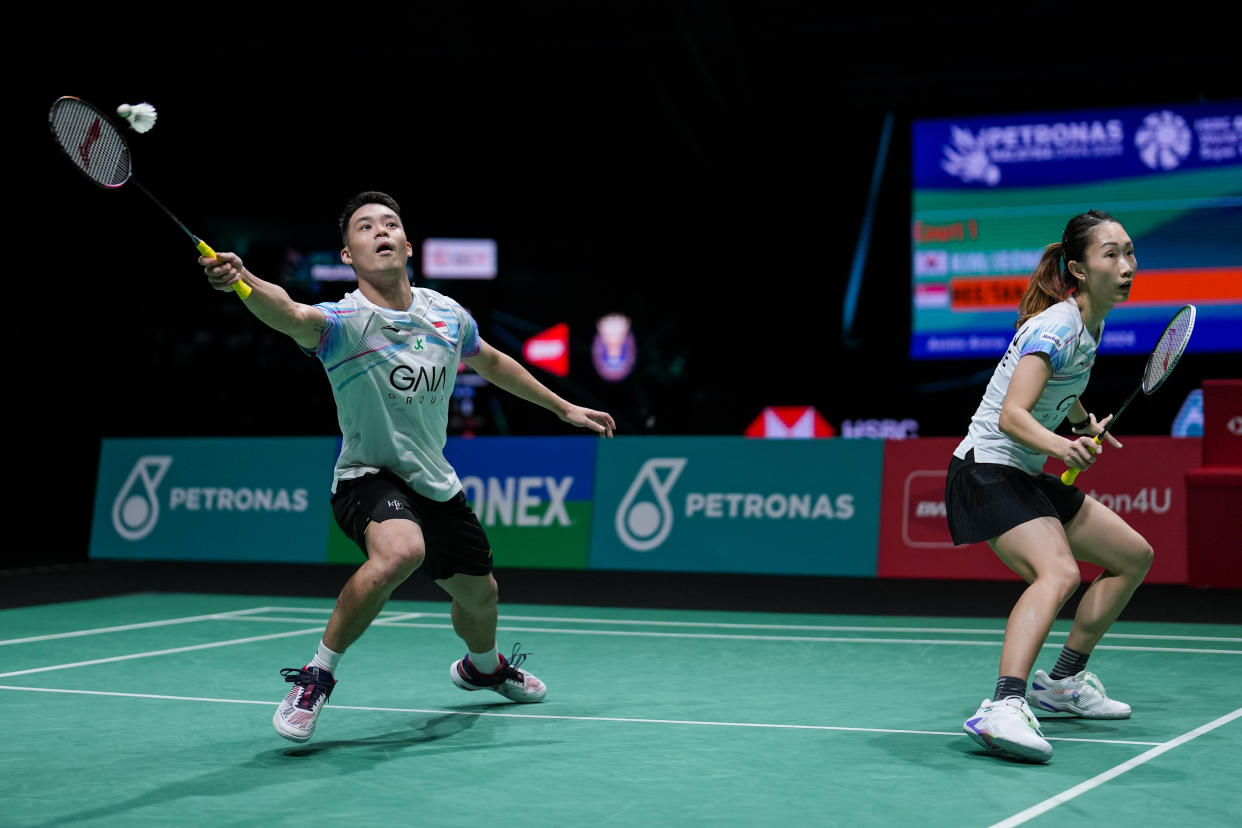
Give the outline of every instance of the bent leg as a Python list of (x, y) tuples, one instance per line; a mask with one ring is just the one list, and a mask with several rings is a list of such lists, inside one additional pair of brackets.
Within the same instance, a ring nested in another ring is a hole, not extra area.
[(451, 616), (454, 630), (465, 643), (470, 651), (476, 653), (485, 653), (496, 647), (496, 632), (498, 620), (498, 585), (492, 574), (478, 576), (459, 573), (436, 583), (452, 597)]
[(1007, 622), (998, 675), (1027, 679), (1060, 609), (1079, 586), (1080, 573), (1064, 531), (1059, 521), (1050, 517), (1041, 517), (1025, 522), (988, 542), (1003, 562), (1028, 582), (1028, 586), (1016, 602)]
[(369, 525), (366, 531), (367, 559), (351, 577), (342, 590), (327, 626), (323, 639), (325, 645), (337, 653), (342, 653), (359, 638), (381, 611), (394, 589), (418, 569), (426, 555), (421, 527), (410, 519), (391, 519)]
[(1104, 570), (1090, 585), (1079, 604), (1066, 646), (1081, 653), (1090, 653), (1116, 619), (1148, 572), (1154, 557), (1152, 548), (1143, 537), (1114, 512), (1091, 497), (1087, 497), (1079, 512), (1066, 527), (1066, 533), (1074, 558), (1101, 566)]

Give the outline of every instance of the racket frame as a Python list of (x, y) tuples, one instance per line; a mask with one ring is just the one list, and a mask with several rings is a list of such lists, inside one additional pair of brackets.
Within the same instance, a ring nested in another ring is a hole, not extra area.
[[(106, 113), (94, 105), (77, 96), (62, 96), (54, 101), (49, 111), (49, 128), (57, 145), (79, 173), (97, 186), (107, 190), (118, 190), (127, 183), (131, 183), (148, 198), (189, 237), (201, 255), (206, 258), (217, 258), (216, 252), (205, 242), (197, 236), (166, 207), (144, 186), (133, 176), (133, 154), (123, 133)], [(84, 106), (95, 113), (100, 122), (112, 130), (125, 151), (125, 159), (128, 165), (128, 169), (123, 179), (114, 183), (108, 183), (97, 179), (72, 158), (56, 127), (55, 116), (62, 104), (69, 101)], [(239, 280), (231, 286), (240, 298), (246, 299), (253, 290), (244, 282)]]
[[(1148, 397), (1162, 386), (1164, 382), (1173, 371), (1185, 351), (1193, 332), (1196, 310), (1193, 305), (1187, 304), (1178, 310), (1163, 329), (1144, 366), (1143, 378), (1130, 394), (1109, 423), (1100, 433), (1092, 438), (1097, 446), (1101, 445), (1103, 436), (1111, 432), (1129, 405), (1141, 391)], [(1190, 313), (1190, 325), (1180, 348), (1169, 366), (1163, 370), (1159, 380), (1149, 390), (1145, 387), (1148, 370), (1168, 330), (1188, 308)], [(1072, 484), (1081, 470), (1068, 467), (1059, 477), (1066, 486)]]

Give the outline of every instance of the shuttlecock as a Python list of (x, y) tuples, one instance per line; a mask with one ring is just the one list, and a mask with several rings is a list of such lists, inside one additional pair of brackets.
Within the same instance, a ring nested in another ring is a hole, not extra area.
[(132, 129), (140, 133), (144, 133), (152, 128), (157, 118), (155, 107), (148, 103), (132, 104), (123, 104), (118, 107), (117, 114), (128, 121)]

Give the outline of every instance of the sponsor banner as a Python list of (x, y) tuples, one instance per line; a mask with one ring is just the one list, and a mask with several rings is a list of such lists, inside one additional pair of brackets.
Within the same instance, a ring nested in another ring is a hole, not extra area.
[[(1018, 576), (1002, 564), (986, 543), (953, 546), (945, 517), (944, 486), (949, 458), (961, 439), (954, 437), (891, 442), (886, 445), (883, 476), (883, 512), (885, 517), (879, 533), (878, 574), (883, 577), (985, 580), (1018, 580)], [(1106, 448), (1098, 463), (1078, 477), (1076, 486), (1119, 514), (1155, 548), (1155, 561), (1146, 581), (1156, 583), (1187, 583), (1186, 498), (1185, 472), (1199, 465), (1200, 439), (1144, 436), (1127, 436), (1122, 449)], [(1083, 564), (1084, 577), (1093, 577), (1100, 569)], [(1044, 470), (1060, 475), (1057, 461), (1049, 461)]]
[(431, 278), (481, 279), (494, 279), (498, 274), (497, 243), (492, 239), (447, 239), (427, 238), (423, 244), (422, 268), (424, 276)]
[(325, 520), (330, 520), (331, 471), (339, 449), (337, 438), (214, 438), (106, 439), (102, 441), (91, 536), (90, 557), (117, 559), (170, 559), (322, 563), (325, 558)]
[(1176, 171), (1214, 169), (1242, 164), (1242, 100), (1213, 103), (1016, 114), (1005, 116), (954, 118), (918, 121), (914, 125), (914, 176), (916, 188), (1007, 187), (1037, 187), (1097, 180), (1101, 178), (1124, 179)]
[(506, 437), (448, 438), (444, 453), (459, 475), (468, 501), (478, 516), (490, 540), (497, 567), (584, 569), (587, 565), (595, 488), (593, 478), (598, 437)]
[(590, 565), (591, 569), (874, 576), (883, 442), (876, 441), (809, 440), (755, 440), (742, 437), (621, 437), (598, 443), (595, 520), (591, 538)]

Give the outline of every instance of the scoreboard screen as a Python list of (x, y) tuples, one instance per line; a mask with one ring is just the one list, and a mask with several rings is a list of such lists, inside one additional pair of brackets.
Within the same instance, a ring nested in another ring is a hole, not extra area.
[(1107, 211), (1120, 221), (1134, 240), (1138, 269), (1130, 300), (1109, 313), (1101, 350), (1113, 354), (1147, 354), (1176, 309), (1189, 302), (1199, 309), (1190, 352), (1242, 352), (1242, 101), (1222, 102), (919, 120), (912, 125), (912, 357), (918, 359), (998, 357), (1013, 337), (1017, 304), (1046, 245), (1059, 240), (1069, 218), (1092, 208)]

